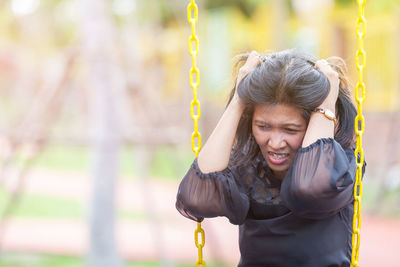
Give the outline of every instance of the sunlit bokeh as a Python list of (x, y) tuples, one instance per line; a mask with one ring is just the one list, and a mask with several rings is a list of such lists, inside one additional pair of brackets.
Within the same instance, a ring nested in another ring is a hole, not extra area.
[(12, 5), (11, 5), (13, 13), (18, 16), (21, 16), (33, 13), (38, 7), (40, 3), (40, 0), (12, 0)]

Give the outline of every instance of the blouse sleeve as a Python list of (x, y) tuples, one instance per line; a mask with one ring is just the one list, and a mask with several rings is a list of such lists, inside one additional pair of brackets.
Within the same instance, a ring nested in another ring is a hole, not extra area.
[(177, 196), (176, 207), (179, 212), (184, 216), (195, 221), (201, 221), (205, 218), (220, 216), (226, 216), (232, 224), (239, 224), (243, 223), (249, 208), (249, 200), (246, 194), (242, 192), (240, 184), (237, 183), (238, 173), (228, 168), (218, 172), (206, 173), (202, 173), (197, 164), (196, 158), (180, 184)]
[(282, 184), (281, 191), (281, 197), (289, 209), (295, 214), (302, 217), (318, 219), (327, 217), (336, 213), (342, 208), (349, 204), (353, 201), (353, 184), (356, 171), (356, 163), (353, 149), (349, 148), (345, 150), (333, 138), (318, 139), (316, 142), (307, 147), (299, 149), (295, 159), (286, 176)]

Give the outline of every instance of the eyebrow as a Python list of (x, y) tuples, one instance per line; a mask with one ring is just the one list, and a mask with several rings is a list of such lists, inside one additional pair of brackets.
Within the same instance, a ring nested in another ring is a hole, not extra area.
[[(289, 127), (302, 128), (302, 125), (294, 123), (285, 123), (280, 126), (286, 127)], [(260, 120), (254, 120), (254, 123), (264, 124), (268, 124), (267, 122)]]

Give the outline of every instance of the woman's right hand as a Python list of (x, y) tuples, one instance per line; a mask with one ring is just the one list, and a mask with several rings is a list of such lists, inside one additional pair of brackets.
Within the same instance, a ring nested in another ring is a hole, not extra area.
[(240, 99), (239, 98), (239, 96), (237, 94), (237, 89), (238, 85), (243, 78), (249, 73), (257, 66), (262, 63), (265, 59), (257, 52), (256, 51), (252, 51), (249, 55), (244, 65), (239, 69), (237, 78), (236, 82), (236, 86), (234, 98)]

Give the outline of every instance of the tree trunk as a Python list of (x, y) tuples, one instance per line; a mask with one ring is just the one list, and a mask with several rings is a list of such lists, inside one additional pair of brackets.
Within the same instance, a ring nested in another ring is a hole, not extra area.
[(89, 266), (98, 267), (117, 267), (122, 265), (116, 246), (115, 229), (115, 185), (118, 174), (118, 159), (120, 140), (120, 128), (117, 107), (117, 98), (120, 86), (116, 79), (113, 55), (113, 36), (112, 27), (105, 0), (81, 0), (82, 8), (82, 37), (84, 52), (88, 65), (88, 79), (91, 97), (90, 109), (91, 113), (92, 147), (92, 175), (93, 183), (89, 215), (90, 231)]

